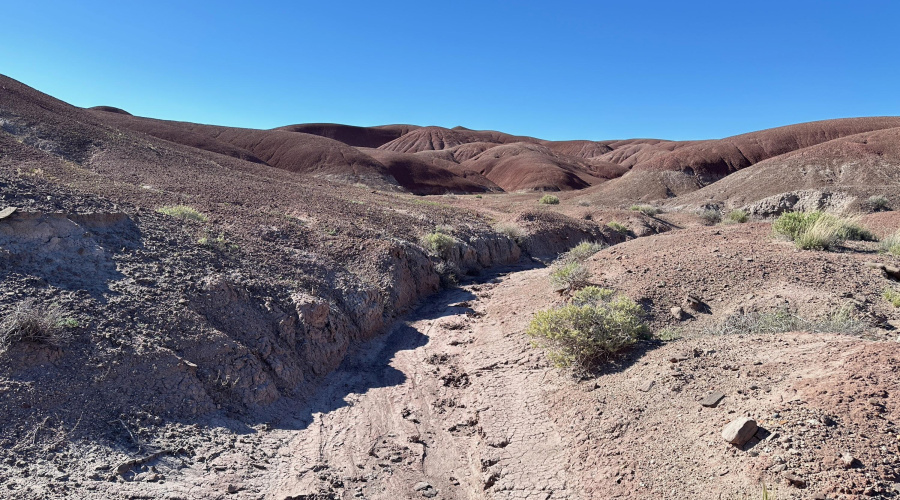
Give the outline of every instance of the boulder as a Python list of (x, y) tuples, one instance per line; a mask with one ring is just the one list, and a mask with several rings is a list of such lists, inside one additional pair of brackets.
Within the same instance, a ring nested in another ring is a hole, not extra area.
[(722, 437), (728, 442), (737, 446), (741, 446), (748, 442), (757, 432), (758, 428), (756, 421), (748, 417), (741, 417), (731, 422), (724, 427), (722, 431)]

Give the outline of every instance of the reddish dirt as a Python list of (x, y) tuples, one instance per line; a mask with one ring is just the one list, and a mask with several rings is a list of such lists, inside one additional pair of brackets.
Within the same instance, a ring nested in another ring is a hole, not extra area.
[[(896, 498), (900, 493), (897, 415), (900, 311), (881, 296), (897, 283), (867, 261), (900, 267), (900, 257), (880, 253), (875, 242), (851, 242), (833, 251), (801, 251), (773, 237), (761, 208), (747, 224), (707, 226), (693, 211), (699, 206), (781, 206), (768, 198), (795, 196), (800, 205), (866, 212), (859, 220), (882, 238), (900, 229), (898, 212), (873, 212), (864, 197), (886, 193), (892, 207), (897, 128), (869, 131), (899, 119), (881, 118), (806, 124), (716, 141), (547, 141), (456, 127), (296, 125), (265, 131), (153, 120), (108, 107), (78, 109), (2, 76), (0, 86), (0, 205), (19, 208), (0, 223), (0, 319), (30, 299), (43, 309), (57, 303), (69, 320), (57, 346), (20, 340), (0, 347), (0, 498), (104, 498), (449, 499), (756, 498), (764, 484), (780, 498)], [(534, 312), (566, 302), (550, 283), (548, 263), (583, 240), (609, 245), (586, 261), (593, 282), (639, 301), (651, 334), (585, 378), (553, 367), (524, 333)], [(729, 318), (783, 309), (807, 319), (805, 326), (847, 309), (854, 323), (826, 333), (723, 334), (720, 327)], [(753, 417), (763, 429), (749, 445), (734, 448), (719, 435), (724, 425), (739, 417)], [(624, 208), (641, 199), (665, 199), (665, 212), (651, 216)], [(190, 205), (207, 219), (189, 221), (156, 211), (172, 205)], [(752, 163), (703, 188), (704, 178), (742, 165), (735, 151)], [(560, 205), (541, 205), (534, 190), (558, 191)], [(427, 251), (423, 236), (444, 233), (447, 246)], [(714, 408), (699, 404), (713, 390), (725, 395)]]

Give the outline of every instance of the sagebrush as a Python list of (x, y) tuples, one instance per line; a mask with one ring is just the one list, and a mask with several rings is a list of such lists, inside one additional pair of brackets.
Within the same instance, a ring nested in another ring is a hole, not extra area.
[(541, 204), (545, 204), (554, 205), (561, 203), (558, 197), (553, 195), (543, 195), (539, 200), (540, 205)]
[(583, 262), (593, 255), (605, 248), (604, 244), (586, 241), (583, 241), (560, 256), (558, 261), (562, 263), (575, 262)]
[(510, 222), (502, 222), (494, 225), (494, 228), (497, 232), (505, 235), (518, 243), (522, 241), (526, 235), (525, 230), (517, 224)]
[(456, 243), (456, 239), (452, 236), (440, 231), (436, 231), (425, 235), (421, 239), (421, 244), (430, 254), (445, 258), (449, 251)]
[(851, 306), (845, 305), (820, 317), (809, 319), (801, 317), (785, 306), (772, 311), (740, 313), (732, 315), (719, 324), (705, 329), (704, 333), (710, 335), (765, 334), (800, 331), (818, 333), (839, 333), (852, 335), (862, 333), (866, 327), (866, 323), (855, 314)]
[(705, 209), (697, 211), (697, 214), (706, 225), (715, 225), (721, 221), (721, 214), (718, 210), (714, 209)]
[(893, 288), (889, 287), (884, 290), (882, 297), (886, 300), (894, 307), (896, 308), (900, 307), (900, 292)]
[(624, 225), (616, 221), (612, 221), (608, 223), (607, 222), (606, 226), (613, 230), (623, 234), (627, 234), (628, 232), (628, 228)]
[(527, 329), (527, 334), (532, 338), (535, 345), (546, 349), (548, 357), (553, 364), (562, 368), (571, 368), (579, 372), (590, 372), (610, 356), (633, 344), (647, 332), (642, 308), (629, 298), (591, 287), (578, 296), (580, 302), (569, 304), (559, 308), (541, 311), (535, 314)]
[(880, 195), (875, 195), (868, 198), (867, 202), (870, 207), (873, 211), (881, 211), (889, 209), (889, 201), (887, 197)]
[(589, 285), (590, 273), (588, 270), (581, 262), (573, 261), (555, 266), (555, 268), (550, 274), (550, 280), (555, 289), (564, 292), (571, 292)]
[(729, 212), (726, 216), (725, 222), (729, 223), (746, 223), (749, 219), (749, 214), (743, 210), (737, 209)]
[(900, 230), (888, 236), (881, 240), (879, 245), (882, 252), (888, 253), (893, 255), (900, 256)]

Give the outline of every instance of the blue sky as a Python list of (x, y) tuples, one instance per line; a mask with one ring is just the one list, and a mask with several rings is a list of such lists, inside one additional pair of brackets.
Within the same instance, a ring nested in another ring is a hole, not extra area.
[(33, 1), (4, 3), (0, 72), (77, 106), (112, 105), (141, 116), (258, 128), (308, 122), (332, 122), (359, 125), (405, 123), (491, 129), (549, 139), (605, 139), (639, 137), (678, 139), (715, 138), (792, 123), (849, 116), (900, 115), (900, 2), (876, 1), (630, 2), (474, 2), (305, 2), (170, 2)]

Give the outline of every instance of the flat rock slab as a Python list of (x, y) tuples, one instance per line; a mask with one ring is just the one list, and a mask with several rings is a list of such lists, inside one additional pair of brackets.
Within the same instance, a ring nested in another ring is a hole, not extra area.
[(717, 406), (720, 401), (725, 397), (724, 393), (720, 391), (714, 391), (705, 397), (704, 399), (700, 401), (701, 406), (713, 408)]
[(14, 213), (17, 209), (17, 207), (8, 207), (0, 211), (0, 220), (4, 219), (8, 217)]

